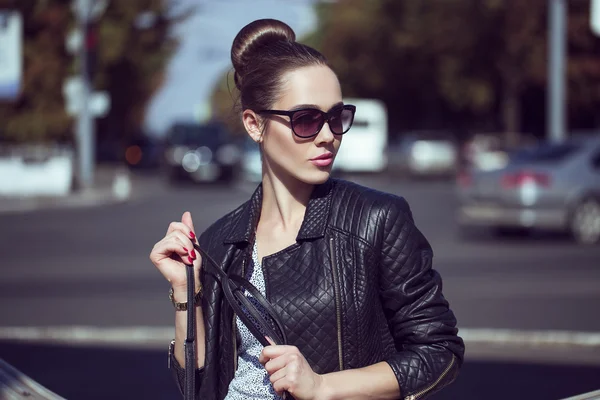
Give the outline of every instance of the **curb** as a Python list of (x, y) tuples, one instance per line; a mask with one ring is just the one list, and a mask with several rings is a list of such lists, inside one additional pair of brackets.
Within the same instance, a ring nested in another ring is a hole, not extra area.
[(121, 172), (115, 172), (113, 177), (109, 180), (110, 185), (102, 187), (97, 187), (79, 191), (72, 192), (64, 196), (44, 196), (0, 197), (0, 215), (4, 214), (21, 213), (44, 210), (72, 209), (77, 208), (93, 207), (127, 202), (131, 197), (132, 187), (130, 174)]
[[(552, 331), (534, 331), (499, 329), (463, 328), (459, 333), (466, 343), (466, 359), (470, 360), (579, 365), (589, 365), (600, 366), (600, 332)], [(159, 327), (143, 326), (117, 327), (65, 326), (57, 327), (48, 326), (44, 327), (0, 327), (0, 340), (41, 344), (61, 345), (83, 347), (102, 347), (166, 349), (174, 336), (174, 328), (170, 326)]]

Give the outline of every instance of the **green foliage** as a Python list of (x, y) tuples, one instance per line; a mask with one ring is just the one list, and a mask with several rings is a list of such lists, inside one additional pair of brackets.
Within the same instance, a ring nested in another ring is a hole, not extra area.
[[(391, 123), (398, 129), (424, 128), (432, 125), (501, 130), (517, 132), (522, 131), (522, 122), (532, 117), (521, 113), (526, 93), (545, 91), (547, 75), (547, 0), (522, 0), (442, 0), (424, 2), (384, 0), (365, 2), (357, 0), (341, 0), (335, 3), (321, 6), (319, 30), (310, 41), (324, 52), (339, 75), (345, 93), (368, 97), (375, 96), (384, 100), (391, 111)], [(568, 65), (570, 113), (574, 121), (578, 114), (596, 115), (600, 101), (600, 39), (593, 36), (589, 27), (589, 0), (568, 1), (569, 48)], [(528, 108), (536, 110), (534, 123), (540, 131), (544, 120), (544, 102)]]
[(245, 135), (245, 131), (241, 120), (241, 116), (239, 108), (239, 92), (235, 85), (233, 77), (233, 67), (223, 74), (213, 89), (210, 100), (213, 119), (222, 123), (235, 135)]
[(69, 57), (64, 48), (64, 39), (71, 20), (70, 11), (65, 1), (42, 1), (28, 0), (12, 1), (0, 0), (0, 8), (20, 11), (23, 18), (24, 41), (23, 46), (23, 75), (21, 96), (14, 102), (0, 102), (0, 138), (12, 141), (42, 141), (50, 139), (64, 139), (69, 135), (70, 119), (64, 111), (62, 95), (62, 84), (69, 71)]
[[(99, 139), (118, 139), (123, 140), (139, 131), (148, 102), (162, 83), (164, 69), (177, 45), (175, 41), (169, 34), (169, 29), (172, 24), (182, 19), (182, 15), (175, 15), (170, 8), (173, 2), (169, 0), (111, 0), (98, 22), (99, 38), (96, 74), (93, 78), (94, 90), (107, 90), (111, 98), (111, 108), (107, 117), (97, 120)], [(0, 8), (20, 10), (24, 22), (23, 85), (21, 93), (17, 101), (0, 103), (0, 139), (18, 142), (73, 141), (73, 118), (66, 114), (62, 89), (65, 78), (78, 74), (79, 66), (77, 58), (65, 49), (65, 38), (77, 23), (71, 7), (72, 0), (0, 0)], [(151, 26), (143, 27), (135, 23), (142, 12), (151, 12), (155, 17)], [(186, 15), (192, 10), (185, 10)]]
[[(112, 0), (102, 18), (99, 27), (99, 35), (100, 47), (98, 56), (99, 72), (95, 77), (95, 85), (98, 90), (105, 90), (110, 93), (112, 102), (111, 113), (105, 118), (98, 121), (99, 130), (105, 139), (123, 140), (137, 135), (143, 122), (147, 106), (153, 95), (163, 82), (165, 68), (178, 44), (168, 33), (172, 24), (183, 19), (182, 15), (174, 15), (170, 8), (173, 2), (168, 0), (138, 0), (118, 1)], [(137, 19), (142, 12), (150, 12), (155, 18), (151, 27), (147, 28), (138, 26)]]
[[(317, 4), (318, 26), (315, 32), (301, 40), (323, 52), (338, 75), (345, 96), (382, 99), (387, 105), (392, 135), (404, 130), (438, 128), (445, 129), (506, 131), (509, 143), (518, 138), (510, 133), (529, 131), (543, 135), (545, 120), (545, 93), (547, 81), (547, 0), (440, 0), (430, 1), (368, 0), (339, 0)], [(568, 100), (570, 121), (573, 128), (600, 125), (600, 38), (593, 36), (589, 26), (589, 0), (568, 0)], [(230, 116), (231, 98), (218, 93), (223, 87), (222, 83), (212, 99), (227, 105), (214, 107), (220, 118), (226, 119), (225, 109)]]

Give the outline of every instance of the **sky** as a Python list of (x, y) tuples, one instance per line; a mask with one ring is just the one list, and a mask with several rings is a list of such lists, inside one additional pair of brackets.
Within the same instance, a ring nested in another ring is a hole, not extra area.
[(243, 26), (257, 19), (272, 18), (285, 22), (293, 28), (298, 39), (315, 29), (316, 17), (313, 11), (313, 0), (180, 0), (181, 7), (186, 7), (190, 5), (196, 6), (196, 12), (185, 21), (174, 28), (174, 34), (180, 39), (180, 45), (167, 69), (167, 78), (164, 85), (153, 98), (147, 111), (145, 122), (146, 131), (153, 136), (162, 136), (174, 121), (191, 121), (196, 120), (206, 113), (208, 99), (215, 83), (222, 75), (232, 68), (230, 58), (231, 45), (235, 36)]

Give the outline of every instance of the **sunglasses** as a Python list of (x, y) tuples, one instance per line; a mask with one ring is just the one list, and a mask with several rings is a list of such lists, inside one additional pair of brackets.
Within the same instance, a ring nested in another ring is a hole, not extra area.
[(334, 108), (327, 113), (315, 108), (304, 108), (290, 111), (278, 110), (264, 110), (257, 112), (260, 114), (266, 114), (287, 116), (290, 118), (291, 128), (294, 134), (301, 138), (310, 138), (315, 136), (319, 133), (326, 122), (328, 123), (332, 133), (339, 135), (346, 133), (352, 126), (356, 109), (355, 105), (344, 105)]

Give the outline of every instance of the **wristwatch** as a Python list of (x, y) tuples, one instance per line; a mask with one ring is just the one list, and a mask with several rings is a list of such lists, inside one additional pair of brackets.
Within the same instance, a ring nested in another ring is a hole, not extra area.
[[(169, 298), (173, 305), (176, 311), (187, 311), (188, 307), (188, 305), (187, 301), (185, 302), (176, 302), (174, 298), (174, 292), (173, 288), (170, 288), (169, 293)], [(198, 305), (199, 304), (202, 297), (202, 289), (201, 286), (196, 294), (195, 293), (194, 300), (194, 305)]]

